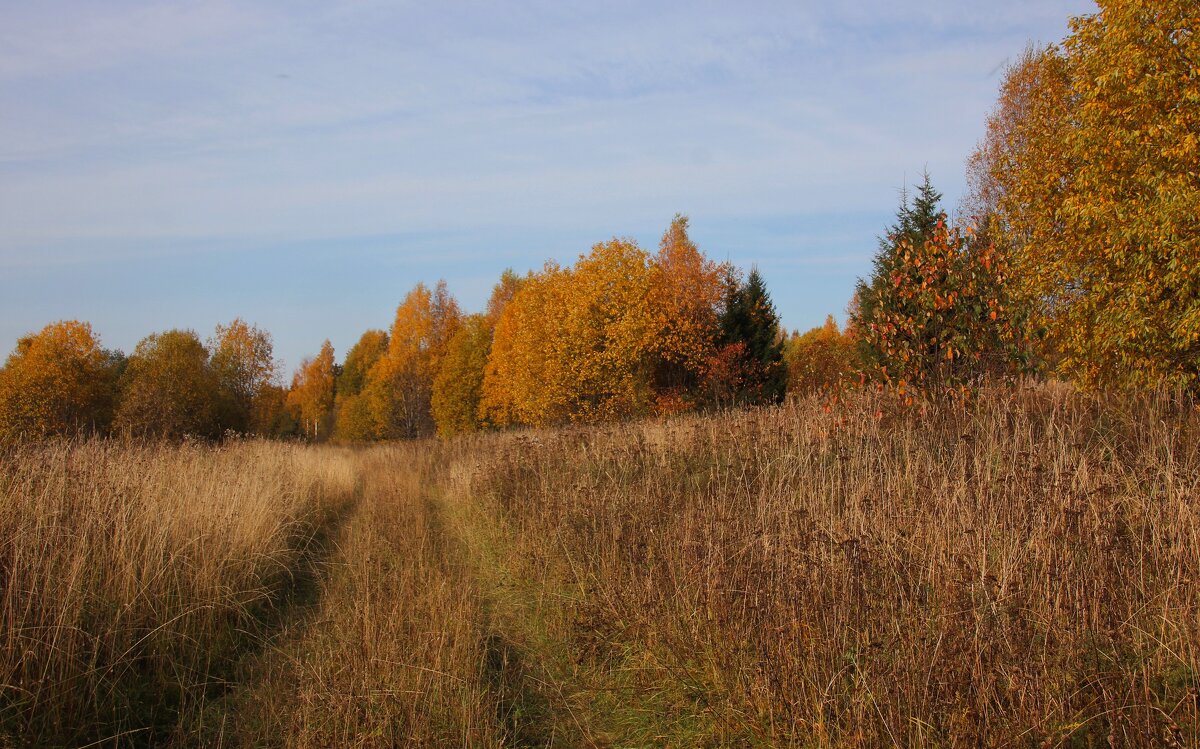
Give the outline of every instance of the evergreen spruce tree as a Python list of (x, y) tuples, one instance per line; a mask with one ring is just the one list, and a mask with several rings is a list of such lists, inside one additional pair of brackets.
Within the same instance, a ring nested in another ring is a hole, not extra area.
[(937, 193), (926, 174), (914, 201), (903, 195), (897, 218), (886, 239), (881, 240), (871, 279), (857, 283), (858, 307), (851, 320), (860, 348), (860, 359), (872, 380), (897, 386), (902, 392), (908, 389), (965, 394), (986, 378), (1006, 378), (1030, 370), (1025, 315), (1008, 293), (1006, 257), (988, 241), (948, 226)]
[(731, 276), (727, 281), (724, 307), (719, 322), (722, 347), (739, 347), (737, 358), (743, 386), (737, 400), (743, 403), (774, 403), (782, 400), (786, 387), (786, 369), (783, 364), (783, 342), (778, 317), (761, 275), (755, 267), (751, 271), (744, 284)]
[[(859, 280), (856, 285), (857, 311), (851, 314), (850, 325), (858, 329), (869, 329), (872, 324), (880, 321), (885, 311), (880, 308), (885, 299), (891, 303), (892, 296), (887, 287), (892, 284), (901, 264), (897, 262), (904, 247), (921, 247), (934, 236), (938, 223), (946, 221), (946, 214), (941, 205), (942, 194), (933, 187), (929, 173), (925, 170), (921, 183), (916, 189), (916, 196), (910, 199), (907, 185), (902, 189), (900, 206), (897, 212), (896, 222), (889, 228), (885, 236), (879, 238), (879, 245), (873, 261), (873, 270), (869, 281)], [(887, 364), (880, 352), (871, 345), (868, 338), (862, 337), (859, 343), (860, 360), (870, 369), (875, 370)]]

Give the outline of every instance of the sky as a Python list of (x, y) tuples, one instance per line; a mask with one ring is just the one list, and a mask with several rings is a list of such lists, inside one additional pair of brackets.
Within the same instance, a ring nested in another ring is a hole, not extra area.
[(900, 188), (927, 169), (952, 215), (964, 189), (965, 162), (981, 136), (1006, 65), (1031, 42), (1056, 43), (1068, 33), (1068, 17), (1096, 11), (1091, 0), (788, 2), (382, 2), (371, 0), (72, 2), (0, 3), (0, 357), (23, 335), (59, 319), (89, 320), (107, 347), (130, 351), (146, 334), (188, 327), (207, 337), (217, 324), (239, 317), (270, 330), (285, 374), (330, 338), (340, 358), (367, 328), (389, 328), (396, 306), (415, 283), (445, 280), (466, 310), (480, 310), (502, 269), (539, 269), (548, 258), (568, 265), (597, 242), (623, 236), (652, 251), (675, 213), (689, 215), (692, 239), (712, 258), (760, 268), (786, 328), (806, 330), (843, 311), (896, 210)]

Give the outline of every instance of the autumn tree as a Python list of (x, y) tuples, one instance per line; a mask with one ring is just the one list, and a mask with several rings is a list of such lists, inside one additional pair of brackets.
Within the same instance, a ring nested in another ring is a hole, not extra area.
[(1006, 253), (1000, 251), (990, 237), (949, 227), (937, 193), (927, 173), (914, 201), (903, 195), (895, 224), (880, 242), (871, 278), (858, 281), (850, 324), (854, 328), (864, 373), (875, 381), (904, 388), (957, 392), (974, 385), (986, 376), (1003, 377), (1029, 371), (1034, 364), (1028, 345), (1028, 319), (1023, 307), (1012, 295)]
[[(894, 294), (897, 277), (904, 264), (903, 255), (907, 248), (921, 248), (933, 237), (939, 225), (947, 219), (941, 205), (942, 195), (933, 186), (930, 175), (925, 172), (921, 183), (911, 197), (907, 185), (901, 191), (900, 204), (895, 222), (878, 241), (878, 246), (873, 260), (872, 275), (867, 279), (857, 281), (854, 297), (856, 310), (850, 317), (850, 326), (864, 324), (868, 326), (877, 319), (894, 311), (887, 309), (887, 304), (895, 304), (899, 301)], [(860, 347), (859, 355), (868, 371), (879, 373), (889, 362), (884, 352), (872, 344), (870, 336), (860, 335), (858, 339)]]
[(0, 439), (103, 432), (107, 430), (112, 417), (116, 391), (116, 381), (122, 362), (119, 354), (103, 350), (90, 325), (76, 320), (50, 324), (39, 332), (21, 338), (0, 372)]
[(812, 329), (802, 334), (795, 332), (787, 341), (784, 348), (784, 358), (788, 373), (788, 392), (802, 394), (834, 389), (856, 379), (857, 368), (856, 344), (852, 336), (840, 329), (833, 316), (829, 314), (823, 326)]
[[(986, 135), (968, 160), (966, 175), (967, 189), (959, 209), (961, 219), (981, 234), (989, 231), (989, 238), (1002, 245), (1012, 240), (1023, 246), (1036, 236), (1024, 233), (1035, 227), (1009, 224), (1010, 219), (1021, 219), (1010, 214), (1014, 200), (1047, 199), (1054, 202), (1029, 207), (1041, 212), (1052, 209), (1057, 199), (1053, 187), (1058, 175), (1063, 174), (1062, 154), (1046, 150), (1048, 143), (1062, 138), (1069, 116), (1069, 83), (1065, 59), (1054, 46), (1038, 47), (1030, 45), (1006, 70), (998, 101), (987, 120)], [(1044, 169), (1041, 173), (1020, 175), (1015, 171), (1021, 164), (1038, 161)], [(1045, 183), (1037, 192), (1017, 183), (1019, 176)], [(1042, 130), (1050, 128), (1057, 134), (1048, 138)], [(1005, 224), (992, 226), (998, 220)]]
[(656, 328), (652, 311), (652, 273), (648, 254), (631, 241), (616, 239), (596, 245), (569, 270), (549, 264), (514, 296), (497, 324), (492, 353), (485, 376), (481, 408), (485, 416), (498, 425), (519, 424), (544, 425), (568, 421), (593, 422), (648, 413), (653, 403), (653, 377)]
[(253, 402), (250, 421), (252, 433), (268, 437), (278, 438), (295, 437), (300, 435), (301, 426), (298, 421), (296, 412), (288, 406), (288, 397), (289, 389), (274, 382), (268, 382), (262, 386)]
[(559, 316), (569, 303), (569, 271), (548, 262), (541, 272), (531, 275), (505, 306), (496, 323), (491, 351), (485, 370), (479, 409), (480, 417), (498, 426), (554, 424), (569, 418), (568, 393), (570, 386), (566, 372), (562, 346), (566, 322)]
[(566, 324), (560, 346), (570, 384), (568, 405), (572, 421), (595, 422), (648, 413), (652, 400), (652, 358), (658, 331), (653, 318), (652, 273), (647, 253), (631, 241), (612, 240), (595, 246), (589, 254), (581, 257), (572, 270), (566, 308), (559, 311)]
[(388, 334), (382, 330), (367, 330), (348, 351), (337, 379), (337, 391), (339, 395), (358, 395), (365, 387), (370, 370), (386, 352), (388, 347)]
[(122, 381), (122, 398), (114, 420), (114, 429), (126, 435), (172, 439), (194, 436), (212, 438), (220, 435), (218, 417), (219, 379), (210, 364), (209, 352), (194, 331), (177, 329), (150, 335), (139, 342), (130, 357)]
[(325, 339), (317, 356), (304, 359), (295, 374), (287, 398), (288, 405), (300, 426), (300, 433), (309, 439), (317, 441), (326, 439), (331, 433), (335, 391), (335, 367), (334, 350), (331, 342)]
[(688, 218), (677, 214), (662, 238), (658, 253), (652, 260), (652, 312), (654, 316), (656, 361), (654, 375), (657, 411), (676, 411), (692, 407), (700, 384), (706, 376), (715, 351), (720, 330), (719, 312), (724, 290), (723, 280), (729, 272), (728, 267), (714, 262), (705, 257), (691, 240), (688, 233)]
[(462, 326), (449, 342), (438, 372), (434, 379), (432, 393), (432, 410), (439, 436), (446, 437), (478, 431), (483, 424), (479, 412), (485, 370), (490, 352), (493, 329), (485, 315), (471, 315), (464, 320)]
[[(497, 320), (480, 401), (481, 415), (495, 425), (544, 425), (568, 422), (592, 422), (687, 410), (703, 400), (698, 394), (707, 381), (722, 332), (720, 311), (726, 301), (724, 280), (730, 269), (707, 259), (689, 238), (687, 218), (677, 214), (664, 234), (658, 252), (652, 256), (632, 241), (616, 239), (597, 244), (568, 269), (552, 263), (523, 281)], [(744, 342), (737, 363), (744, 368), (750, 354)]]
[(494, 328), (505, 308), (532, 274), (520, 276), (510, 268), (503, 271), (499, 280), (494, 286), (486, 305), (484, 314), (490, 327)]
[[(940, 392), (962, 392), (988, 376), (1003, 377), (1027, 370), (1024, 316), (1009, 297), (1004, 257), (990, 242), (972, 241), (971, 234), (947, 227), (943, 214), (930, 238), (915, 246), (907, 236), (900, 236), (889, 261), (876, 263), (877, 273), (869, 282), (859, 284), (860, 306), (853, 323), (860, 346), (866, 374), (876, 381), (901, 388)], [(879, 276), (879, 269), (886, 269), (888, 276)]]
[(433, 380), (448, 344), (461, 323), (461, 311), (442, 280), (432, 292), (421, 282), (409, 293), (399, 307), (389, 337), (387, 351), (370, 370), (365, 391), (376, 434), (383, 438), (414, 438), (433, 434), (435, 428), (431, 404)]
[(651, 275), (648, 255), (632, 241), (613, 240), (594, 246), (590, 253), (580, 258), (568, 276), (570, 286), (557, 299), (566, 304), (554, 311), (564, 323), (558, 347), (563, 372), (568, 379), (567, 402), (569, 415), (572, 421), (595, 422), (647, 413), (651, 402), (651, 360), (656, 332), (652, 316)]
[(364, 333), (347, 354), (336, 383), (334, 436), (338, 441), (349, 442), (367, 441), (377, 438), (376, 429), (371, 416), (370, 405), (363, 391), (367, 384), (370, 371), (387, 351), (388, 337), (383, 330), (369, 330)]
[(998, 103), (988, 120), (986, 136), (969, 160), (967, 171), (968, 190), (960, 212), (977, 233), (978, 241), (990, 243), (1011, 272), (1007, 290), (1013, 302), (1029, 315), (1029, 357), (1056, 366), (1063, 347), (1057, 339), (1062, 331), (1048, 324), (1050, 309), (1061, 304), (1045, 291), (1031, 248), (1047, 245), (1058, 231), (1056, 215), (1061, 204), (1064, 177), (1069, 171), (1067, 154), (1056, 145), (1064, 140), (1069, 122), (1071, 94), (1067, 61), (1056, 47), (1029, 47), (1006, 72)]
[(1164, 380), (1196, 386), (1200, 378), (1200, 174), (1194, 166), (1200, 161), (1200, 43), (1196, 36), (1197, 15), (1194, 0), (1101, 0), (1099, 13), (1072, 20), (1072, 32), (1060, 48), (1030, 54), (1008, 72), (985, 138), (972, 164), (974, 189), (1012, 253), (1013, 271), (1058, 354), (1058, 371), (1085, 384), (1139, 385)]
[(787, 373), (783, 361), (783, 336), (778, 317), (761, 275), (755, 267), (744, 282), (732, 270), (726, 274), (719, 323), (718, 346), (709, 361), (709, 372), (705, 386), (709, 399), (717, 405), (748, 405), (779, 402), (785, 393)]
[(477, 431), (491, 424), (482, 407), (485, 373), (490, 356), (496, 326), (508, 305), (530, 277), (520, 276), (510, 269), (506, 269), (493, 289), (482, 315), (469, 315), (449, 343), (434, 380), (431, 401), (438, 434), (445, 437)]
[(256, 418), (256, 401), (263, 396), (264, 388), (273, 381), (276, 371), (271, 334), (238, 318), (226, 325), (218, 325), (209, 344), (211, 352), (210, 365), (218, 381), (217, 418), (223, 430), (268, 434), (269, 425)]

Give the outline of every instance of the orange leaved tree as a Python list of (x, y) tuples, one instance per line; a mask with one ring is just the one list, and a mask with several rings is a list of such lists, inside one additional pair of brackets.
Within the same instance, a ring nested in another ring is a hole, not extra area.
[(730, 271), (728, 265), (715, 263), (703, 255), (689, 237), (687, 217), (677, 214), (662, 238), (659, 251), (652, 261), (652, 323), (657, 331), (654, 337), (655, 357), (654, 386), (657, 410), (661, 412), (680, 410), (694, 407), (715, 352), (720, 329), (719, 314), (723, 299), (724, 281)]
[(569, 270), (548, 263), (543, 272), (529, 279), (508, 304), (497, 323), (491, 355), (485, 375), (480, 409), (483, 416), (498, 425), (517, 424), (544, 425), (568, 421), (593, 422), (647, 413), (653, 404), (654, 355), (657, 331), (653, 309), (653, 274), (647, 253), (630, 241), (616, 239), (596, 245)]
[(367, 441), (376, 438), (375, 426), (371, 417), (368, 400), (364, 393), (370, 371), (387, 351), (388, 337), (383, 330), (369, 330), (364, 333), (347, 354), (335, 385), (335, 419), (334, 436), (338, 441), (347, 442)]
[(540, 273), (532, 274), (504, 307), (496, 322), (490, 355), (485, 370), (479, 408), (480, 418), (498, 426), (524, 425), (543, 425), (561, 422), (569, 419), (568, 394), (570, 383), (565, 371), (565, 354), (562, 349), (566, 322), (560, 317), (570, 301), (570, 272), (548, 262)]
[(669, 413), (694, 408), (702, 399), (700, 389), (707, 382), (721, 332), (720, 317), (728, 267), (708, 260), (689, 238), (687, 217), (677, 215), (663, 236), (658, 253), (651, 256), (632, 241), (617, 239), (597, 244), (568, 269), (549, 262), (542, 271), (524, 280), (497, 320), (480, 399), (480, 416), (498, 426), (511, 424), (544, 425), (567, 422), (595, 422), (655, 413)]
[(364, 389), (376, 436), (380, 438), (413, 438), (432, 435), (435, 428), (431, 405), (433, 381), (449, 342), (461, 325), (461, 311), (442, 280), (432, 292), (419, 282), (399, 306), (389, 335), (387, 351), (370, 369)]
[(287, 401), (304, 436), (312, 440), (322, 440), (329, 437), (332, 427), (335, 387), (335, 367), (334, 350), (331, 342), (326, 339), (316, 357), (304, 359), (293, 377), (293, 381), (287, 397)]
[(484, 375), (491, 347), (493, 329), (485, 315), (471, 315), (466, 318), (456, 334), (449, 341), (438, 372), (434, 379), (431, 399), (432, 411), (439, 436), (446, 437), (477, 431), (483, 426), (479, 411)]
[(506, 268), (492, 291), (483, 314), (467, 317), (458, 331), (450, 340), (433, 383), (432, 406), (438, 434), (444, 437), (477, 431), (492, 424), (481, 411), (485, 373), (490, 356), (496, 326), (505, 309), (528, 279)]
[(869, 377), (902, 388), (958, 392), (977, 384), (986, 376), (1007, 376), (1021, 372), (1026, 366), (1023, 318), (1006, 293), (1007, 277), (1002, 255), (989, 243), (973, 243), (960, 230), (948, 228), (942, 219), (931, 236), (919, 246), (902, 237), (886, 278), (877, 279), (869, 290), (872, 301), (854, 322)]
[(116, 391), (116, 378), (122, 362), (119, 355), (104, 351), (88, 322), (65, 321), (48, 325), (39, 332), (21, 338), (0, 372), (0, 439), (104, 432), (111, 421)]
[(828, 315), (823, 326), (812, 329), (802, 334), (795, 331), (785, 344), (784, 357), (788, 373), (788, 393), (803, 394), (835, 389), (857, 379), (858, 362), (856, 354), (856, 343), (852, 335), (839, 329), (833, 315)]

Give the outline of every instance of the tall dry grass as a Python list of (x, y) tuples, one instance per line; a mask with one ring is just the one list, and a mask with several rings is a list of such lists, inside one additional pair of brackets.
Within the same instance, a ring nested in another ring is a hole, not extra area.
[(5, 451), (0, 472), (0, 624), (0, 729), (17, 745), (568, 747), (1145, 747), (1200, 746), (1200, 411), (1181, 398), (1092, 396), (1042, 389), (989, 392), (973, 403), (904, 407), (883, 396), (862, 394), (837, 405), (810, 398), (775, 409), (631, 425), (506, 434), (350, 450), (247, 443), (219, 447), (153, 447), (103, 443), (56, 444)]
[(486, 747), (507, 745), (492, 691), (483, 675), (487, 646), (481, 595), (444, 520), (440, 494), (446, 471), (462, 451), (432, 442), (373, 448), (360, 454), (364, 491), (355, 513), (342, 530), (318, 609), (245, 674), (245, 688), (221, 715), (223, 725), (200, 743), (207, 746), (284, 747)]
[(815, 398), (778, 409), (656, 424), (506, 437), (496, 441), (471, 479), (471, 502), (492, 506), (514, 578), (525, 581), (541, 633), (519, 635), (530, 644), (541, 642), (551, 719), (576, 727), (576, 746), (1200, 746), (1200, 415), (1192, 404), (1166, 398), (1091, 397), (1044, 389), (986, 394), (978, 403), (905, 409), (870, 395), (831, 408)]
[(236, 443), (225, 447), (136, 445), (113, 442), (66, 442), (6, 449), (0, 459), (0, 736), (22, 746), (79, 746), (93, 742), (149, 746), (166, 741), (181, 721), (222, 689), (233, 663), (261, 637), (274, 609), (281, 606), (309, 542), (356, 490), (357, 474), (345, 453), (263, 443)]

